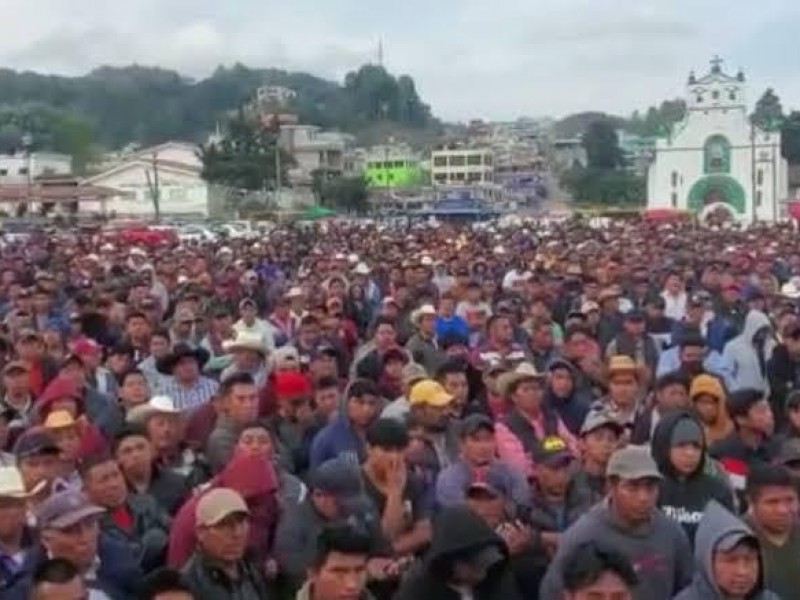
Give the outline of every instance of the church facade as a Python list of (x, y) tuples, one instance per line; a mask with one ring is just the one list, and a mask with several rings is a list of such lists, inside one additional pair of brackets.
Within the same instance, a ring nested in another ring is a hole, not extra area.
[(648, 209), (674, 209), (696, 213), (702, 218), (709, 214), (724, 211), (730, 219), (741, 221), (773, 221), (786, 218), (786, 203), (788, 194), (787, 163), (782, 157), (780, 132), (761, 128), (751, 124), (748, 112), (745, 76), (741, 71), (733, 77), (723, 71), (720, 59), (714, 58), (708, 75), (698, 78), (692, 72), (687, 83), (686, 114), (683, 120), (674, 126), (668, 136), (657, 141), (648, 173)]

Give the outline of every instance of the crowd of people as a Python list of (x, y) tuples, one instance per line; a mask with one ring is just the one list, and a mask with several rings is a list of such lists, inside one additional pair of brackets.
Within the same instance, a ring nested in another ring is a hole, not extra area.
[(569, 220), (544, 223), (392, 226), (353, 222), (279, 226), (261, 241), (195, 242), (175, 246), (129, 247), (78, 235), (43, 234), (4, 246), (0, 254), (0, 597), (4, 600), (533, 600), (800, 599), (800, 239), (792, 225), (719, 226), (622, 220), (598, 224)]

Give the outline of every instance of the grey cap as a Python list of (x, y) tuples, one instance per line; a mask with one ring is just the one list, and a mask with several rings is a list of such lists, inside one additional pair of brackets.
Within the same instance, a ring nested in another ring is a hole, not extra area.
[(670, 446), (672, 447), (690, 443), (705, 447), (704, 436), (704, 432), (698, 423), (692, 417), (687, 417), (678, 419), (673, 428), (670, 437)]
[(334, 496), (346, 511), (353, 513), (367, 509), (369, 503), (365, 495), (360, 473), (358, 466), (341, 456), (321, 463), (311, 474), (309, 480), (309, 487), (313, 490), (321, 491)]
[(602, 427), (610, 427), (614, 429), (621, 435), (625, 429), (615, 417), (605, 410), (591, 410), (586, 416), (580, 430), (580, 435), (582, 436), (592, 432)]
[(83, 493), (77, 490), (66, 489), (55, 493), (41, 503), (36, 511), (37, 524), (42, 529), (64, 529), (72, 526), (88, 518), (103, 514), (106, 510), (91, 503)]
[(629, 445), (624, 448), (616, 450), (612, 455), (609, 461), (606, 473), (607, 477), (615, 476), (627, 480), (652, 479), (664, 479), (649, 451), (645, 446)]

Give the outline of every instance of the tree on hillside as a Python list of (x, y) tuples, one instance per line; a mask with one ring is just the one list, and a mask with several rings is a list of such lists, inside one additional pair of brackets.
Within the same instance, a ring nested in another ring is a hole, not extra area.
[(784, 121), (781, 132), (782, 136), (782, 153), (784, 158), (791, 164), (800, 164), (800, 112), (796, 111), (792, 111)]
[(770, 130), (774, 130), (780, 127), (784, 117), (783, 110), (780, 100), (772, 88), (768, 88), (757, 102), (753, 113), (751, 116), (752, 123), (763, 129)]
[(201, 146), (200, 157), (203, 163), (202, 176), (207, 182), (238, 190), (260, 191), (275, 188), (277, 183), (276, 152), (281, 152), (281, 179), (286, 182), (286, 168), (293, 162), (292, 158), (281, 151), (278, 146), (276, 133), (262, 127), (258, 122), (248, 120), (240, 113), (228, 122), (225, 136), (218, 142)]
[(606, 120), (597, 120), (590, 124), (583, 138), (583, 145), (587, 154), (588, 167), (598, 169), (615, 169), (622, 165), (622, 155), (619, 145), (618, 135), (613, 124)]
[(644, 116), (638, 111), (634, 112), (631, 118), (626, 125), (625, 128), (635, 134), (646, 136), (663, 136), (669, 133), (674, 124), (680, 122), (684, 117), (686, 113), (686, 105), (683, 99), (678, 98), (676, 99), (663, 101), (658, 107), (654, 106), (649, 107)]

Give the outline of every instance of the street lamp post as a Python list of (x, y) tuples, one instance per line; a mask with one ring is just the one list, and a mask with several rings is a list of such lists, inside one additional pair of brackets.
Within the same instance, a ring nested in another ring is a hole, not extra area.
[(32, 164), (31, 150), (33, 139), (31, 133), (25, 133), (22, 137), (22, 145), (25, 152), (26, 160), (26, 212), (31, 213), (32, 195), (32, 183), (31, 162)]

